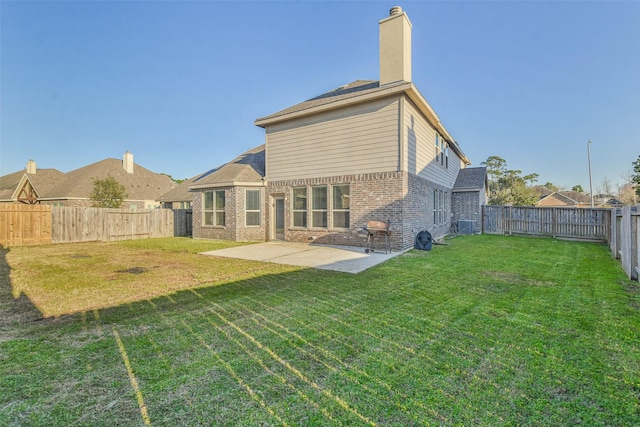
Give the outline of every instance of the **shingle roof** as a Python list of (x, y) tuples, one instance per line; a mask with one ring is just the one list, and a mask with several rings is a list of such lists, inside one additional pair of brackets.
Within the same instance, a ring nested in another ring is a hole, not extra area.
[(453, 188), (453, 190), (470, 189), (481, 189), (485, 187), (486, 177), (486, 167), (473, 167), (469, 168), (465, 168), (460, 170)]
[(201, 175), (199, 175), (186, 180), (185, 180), (178, 185), (161, 196), (157, 201), (164, 202), (183, 202), (192, 201), (193, 195), (189, 190), (189, 186), (193, 183), (195, 179)]
[(25, 170), (16, 172), (0, 177), (0, 200), (9, 201), (15, 192), (23, 177), (27, 175), (32, 185), (40, 195), (45, 194), (50, 191), (51, 188), (59, 183), (63, 179), (65, 174), (56, 169), (48, 168), (46, 169), (38, 169), (36, 174), (27, 174)]
[(271, 119), (307, 109), (324, 105), (365, 94), (375, 92), (380, 89), (379, 81), (367, 80), (358, 80), (333, 90), (295, 105), (262, 118), (255, 120), (258, 121)]
[(207, 186), (214, 186), (218, 184), (225, 184), (255, 182), (262, 182), (265, 172), (265, 144), (247, 151), (231, 161), (219, 167), (206, 172), (194, 178), (188, 187), (193, 188), (204, 188)]
[(44, 198), (89, 198), (94, 186), (94, 179), (104, 179), (109, 176), (114, 178), (124, 186), (129, 200), (155, 200), (172, 188), (172, 181), (167, 175), (155, 173), (137, 164), (134, 164), (133, 173), (129, 173), (122, 167), (122, 160), (109, 158), (66, 173), (63, 180), (44, 194), (39, 195)]

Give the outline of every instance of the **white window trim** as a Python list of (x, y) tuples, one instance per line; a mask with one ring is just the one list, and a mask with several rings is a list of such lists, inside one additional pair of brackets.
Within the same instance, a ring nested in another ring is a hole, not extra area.
[[(245, 189), (245, 227), (261, 227), (262, 222), (261, 207), (261, 191), (254, 189)], [(250, 192), (258, 192), (258, 210), (251, 209), (247, 209), (247, 205), (248, 199), (247, 194)], [(252, 225), (247, 224), (247, 213), (258, 213), (258, 224), (250, 224)]]
[[(202, 205), (203, 216), (202, 217), (202, 223), (204, 227), (226, 227), (226, 190), (211, 190), (203, 192)], [(225, 199), (225, 208), (221, 209), (218, 208), (216, 201), (217, 199), (215, 194), (222, 191)], [(205, 209), (206, 197), (206, 193), (212, 193), (212, 202), (213, 204), (212, 209)], [(218, 224), (217, 218), (216, 214), (220, 212), (225, 213), (225, 224)], [(206, 224), (206, 212), (212, 212), (212, 224)]]

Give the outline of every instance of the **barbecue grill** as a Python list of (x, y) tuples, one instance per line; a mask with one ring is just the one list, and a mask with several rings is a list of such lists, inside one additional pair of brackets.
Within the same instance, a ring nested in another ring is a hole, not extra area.
[(367, 246), (364, 253), (374, 252), (374, 243), (375, 237), (383, 238), (385, 253), (391, 252), (389, 238), (390, 233), (389, 228), (389, 222), (379, 221), (371, 220), (373, 221), (368, 221), (366, 228), (362, 229), (363, 233), (366, 234), (367, 240)]

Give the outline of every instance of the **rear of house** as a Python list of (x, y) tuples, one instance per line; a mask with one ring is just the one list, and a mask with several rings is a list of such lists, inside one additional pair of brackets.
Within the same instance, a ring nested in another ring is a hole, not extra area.
[(412, 247), (417, 232), (427, 230), (437, 237), (448, 234), (453, 215), (453, 192), (458, 174), (471, 163), (411, 80), (411, 24), (406, 14), (396, 6), (388, 17), (380, 21), (380, 80), (358, 80), (321, 95), (255, 121), (256, 125), (265, 129), (264, 168), (254, 168), (250, 179), (232, 181), (216, 175), (189, 186), (194, 193), (194, 237), (246, 240), (279, 240), (365, 246), (366, 241), (360, 232), (371, 220), (388, 222), (392, 249), (399, 250)]

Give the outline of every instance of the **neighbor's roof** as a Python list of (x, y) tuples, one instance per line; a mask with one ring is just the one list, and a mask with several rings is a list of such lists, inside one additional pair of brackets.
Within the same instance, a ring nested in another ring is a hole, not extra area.
[(94, 179), (104, 179), (111, 176), (124, 186), (129, 200), (155, 200), (172, 188), (172, 181), (167, 175), (155, 173), (139, 165), (134, 163), (133, 173), (129, 173), (122, 167), (123, 161), (119, 159), (109, 158), (66, 173), (64, 179), (57, 185), (41, 197), (46, 198), (89, 198), (94, 186)]
[(64, 178), (64, 173), (57, 170), (57, 169), (48, 168), (46, 169), (37, 169), (37, 174), (29, 174), (24, 170), (16, 172), (0, 177), (0, 201), (11, 201), (17, 188), (25, 175), (38, 194), (45, 194), (47, 193)]
[(543, 204), (552, 200), (556, 200), (570, 206), (574, 205), (585, 204), (590, 204), (591, 202), (590, 197), (586, 194), (573, 191), (558, 191), (540, 197), (537, 203), (537, 205)]
[(192, 183), (188, 186), (189, 190), (215, 187), (241, 185), (263, 185), (263, 178), (265, 174), (265, 146), (264, 144), (247, 151), (231, 161), (219, 167), (206, 172), (195, 178)]
[(164, 202), (184, 202), (193, 200), (193, 194), (189, 191), (189, 187), (195, 180), (202, 175), (199, 175), (186, 180), (185, 180), (178, 185), (161, 196), (157, 201)]
[(343, 107), (401, 93), (405, 93), (438, 131), (448, 142), (453, 151), (467, 164), (471, 163), (457, 143), (449, 133), (427, 101), (412, 83), (403, 81), (396, 83), (380, 86), (379, 81), (369, 80), (357, 80), (328, 92), (272, 114), (255, 120), (254, 124), (261, 127), (265, 127), (280, 122), (305, 116), (329, 110)]
[(474, 167), (472, 168), (464, 168), (460, 170), (452, 191), (477, 190), (486, 187), (487, 174), (486, 167)]

